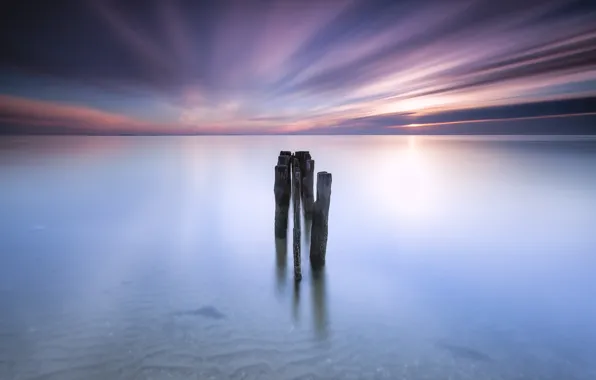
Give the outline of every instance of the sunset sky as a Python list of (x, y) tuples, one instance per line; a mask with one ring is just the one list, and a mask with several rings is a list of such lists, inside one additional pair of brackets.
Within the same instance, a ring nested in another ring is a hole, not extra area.
[(435, 131), (466, 123), (467, 132), (474, 133), (497, 120), (511, 119), (523, 134), (525, 123), (542, 122), (551, 133), (564, 132), (572, 123), (596, 124), (596, 2), (551, 0), (439, 0), (435, 1), (361, 0), (222, 0), (200, 1), (168, 0), (82, 0), (54, 1), (6, 0), (0, 4), (0, 130), (9, 133), (351, 133), (396, 133), (430, 124)]

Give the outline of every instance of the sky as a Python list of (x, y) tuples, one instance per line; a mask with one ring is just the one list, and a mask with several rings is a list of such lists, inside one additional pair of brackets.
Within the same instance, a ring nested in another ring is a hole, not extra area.
[(0, 133), (179, 134), (346, 133), (408, 133), (426, 131), (433, 133), (566, 133), (576, 131), (596, 134), (596, 2), (592, 0), (269, 0), (137, 0), (5, 0), (0, 3)]

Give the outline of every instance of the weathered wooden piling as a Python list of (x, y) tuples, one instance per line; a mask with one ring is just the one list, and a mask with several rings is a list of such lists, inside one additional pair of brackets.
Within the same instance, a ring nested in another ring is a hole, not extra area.
[(306, 169), (305, 167), (306, 163), (307, 160), (312, 159), (312, 158), (309, 151), (296, 151), (294, 155), (298, 160), (300, 164), (300, 167), (303, 178), (304, 177)]
[(303, 169), (303, 165), (308, 154), (309, 157), (310, 155), (309, 151), (296, 151), (294, 154), (296, 158), (298, 158), (299, 161), (301, 165), (301, 169)]
[(284, 155), (280, 155), (278, 158), (277, 166), (278, 165), (284, 165), (288, 167), (289, 169), (290, 165), (290, 162), (291, 156)]
[(293, 157), (293, 169), (292, 183), (294, 216), (293, 239), (293, 247), (294, 271), (295, 281), (300, 281), (302, 277), (301, 270), (301, 222), (300, 218), (301, 182), (301, 174), (298, 159)]
[(302, 185), (300, 190), (302, 202), (303, 204), (305, 217), (310, 219), (314, 203), (314, 192), (313, 188), (314, 184), (314, 162), (309, 151), (298, 151), (294, 153), (298, 160), (301, 173), (301, 177)]
[(325, 265), (326, 251), (328, 236), (328, 219), (330, 203), (332, 178), (331, 173), (323, 172), (317, 173), (317, 195), (313, 210), (313, 217), (311, 233), (310, 260), (313, 269), (318, 269)]
[[(279, 154), (277, 165), (285, 165), (287, 168), (287, 177), (286, 175), (287, 181), (288, 191), (291, 192), (291, 155)], [(288, 199), (288, 203), (289, 205), (289, 201)], [(284, 153), (283, 150), (282, 153)]]
[(275, 184), (274, 188), (276, 204), (275, 225), (275, 234), (278, 239), (287, 238), (290, 199), (293, 205), (293, 243), (294, 275), (296, 283), (302, 279), (301, 268), (301, 202), (304, 206), (305, 222), (312, 227), (308, 228), (306, 238), (310, 240), (310, 262), (314, 270), (321, 269), (325, 265), (328, 234), (328, 223), (331, 193), (332, 175), (327, 172), (317, 172), (317, 178), (316, 201), (314, 194), (314, 176), (315, 162), (308, 151), (298, 151), (293, 154), (288, 151), (281, 151), (275, 169)]
[(313, 211), (315, 199), (314, 198), (314, 177), (315, 161), (311, 159), (307, 159), (305, 163), (305, 171), (302, 177), (302, 196), (305, 218), (311, 219)]
[[(275, 178), (274, 191), (276, 207), (275, 208), (275, 220), (274, 224), (275, 233), (275, 237), (281, 239), (286, 238), (287, 236), (289, 209), (291, 194), (290, 175), (289, 170), (287, 165), (279, 164), (275, 166)], [(282, 156), (279, 157), (278, 162), (280, 162)]]

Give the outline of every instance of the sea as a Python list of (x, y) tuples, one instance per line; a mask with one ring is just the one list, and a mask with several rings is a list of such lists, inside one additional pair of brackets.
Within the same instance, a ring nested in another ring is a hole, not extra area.
[[(0, 138), (0, 380), (248, 379), (545, 380), (596, 380), (596, 138), (581, 136), (81, 136), (8, 136)], [(315, 276), (309, 265), (310, 220), (302, 215), (302, 281), (294, 281), (290, 217), (288, 239), (274, 237), (274, 167), (280, 150), (308, 150), (315, 161), (315, 170), (332, 173), (326, 266)]]

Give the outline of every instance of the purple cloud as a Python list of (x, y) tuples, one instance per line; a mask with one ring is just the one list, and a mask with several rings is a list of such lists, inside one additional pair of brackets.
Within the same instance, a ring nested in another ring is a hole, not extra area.
[[(412, 115), (438, 114), (447, 111), (578, 97), (596, 96), (596, 7), (591, 1), (500, 1), (499, 6), (490, 0), (422, 1), (356, 0), (279, 1), (227, 0), (194, 1), (176, 0), (152, 0), (146, 2), (99, 0), (49, 2), (26, 0), (9, 2), (0, 14), (0, 93), (39, 101), (39, 87), (30, 84), (48, 77), (64, 83), (59, 101), (80, 105), (78, 95), (65, 84), (82, 84), (95, 94), (83, 107), (98, 110), (112, 98), (151, 96), (169, 110), (166, 123), (172, 131), (243, 131), (279, 132), (353, 126), (366, 130), (363, 121), (398, 114), (406, 120)], [(1, 80), (16, 75), (27, 78), (21, 85)], [(138, 120), (138, 107), (121, 116)], [(2, 112), (10, 112), (5, 103)]]

